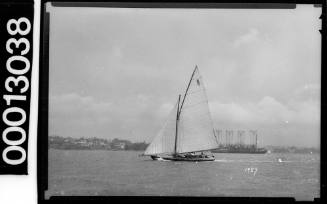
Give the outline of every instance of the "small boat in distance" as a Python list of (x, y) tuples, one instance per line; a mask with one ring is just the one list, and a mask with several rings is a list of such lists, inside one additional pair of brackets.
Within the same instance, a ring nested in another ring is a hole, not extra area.
[(218, 147), (218, 145), (215, 138), (213, 124), (210, 113), (206, 94), (201, 75), (200, 75), (198, 67), (196, 66), (193, 72), (182, 100), (179, 94), (178, 100), (172, 111), (171, 111), (165, 124), (144, 152), (143, 156), (149, 156), (154, 160), (188, 161), (198, 162), (199, 161), (214, 161), (215, 158), (209, 151)]

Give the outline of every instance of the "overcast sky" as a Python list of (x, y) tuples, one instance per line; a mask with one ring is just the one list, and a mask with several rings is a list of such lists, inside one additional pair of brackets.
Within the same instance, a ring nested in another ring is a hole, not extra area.
[(260, 145), (283, 145), (318, 146), (320, 142), (320, 49), (321, 40), (319, 30), (321, 9), (307, 5), (291, 10), (263, 9), (213, 9), (209, 10), (197, 9), (138, 9), (116, 8), (74, 8), (50, 7), (50, 53), (49, 134), (76, 137), (99, 137), (111, 139), (116, 137), (133, 141), (151, 141), (165, 121), (166, 116), (177, 100), (178, 95), (184, 91), (194, 68), (197, 64), (204, 81), (208, 97), (210, 109), (215, 127), (223, 130), (258, 129)]

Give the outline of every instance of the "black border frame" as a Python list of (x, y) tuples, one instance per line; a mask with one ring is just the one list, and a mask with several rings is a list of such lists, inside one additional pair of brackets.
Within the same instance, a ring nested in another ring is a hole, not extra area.
[(298, 4), (312, 4), (317, 7), (322, 7), (321, 22), (321, 30), (318, 31), (321, 33), (321, 121), (320, 132), (321, 136), (320, 153), (321, 160), (320, 179), (320, 198), (316, 198), (314, 202), (326, 201), (326, 180), (327, 164), (326, 157), (327, 155), (326, 138), (321, 135), (326, 135), (327, 131), (326, 113), (327, 109), (326, 97), (327, 95), (326, 67), (327, 41), (327, 0), (231, 0), (162, 0), (142, 0), (138, 0), (134, 2), (123, 0), (110, 1), (102, 0), (102, 2), (95, 0), (53, 0), (40, 0), (40, 15), (40, 36), (39, 81), (39, 96), (37, 140), (37, 175), (38, 203), (61, 203), (67, 201), (70, 203), (79, 203), (82, 201), (101, 203), (105, 203), (121, 201), (132, 202), (140, 201), (143, 202), (172, 202), (177, 203), (202, 202), (206, 203), (223, 202), (244, 202), (248, 203), (295, 202), (294, 198), (275, 198), (266, 197), (262, 198), (258, 197), (254, 198), (248, 197), (179, 197), (133, 196), (53, 196), (48, 200), (45, 199), (45, 191), (48, 187), (48, 112), (49, 74), (49, 14), (45, 12), (45, 3), (51, 2), (56, 6), (76, 6), (77, 2), (79, 7), (126, 7), (135, 8), (139, 7), (152, 8), (204, 8), (208, 9), (213, 8), (224, 8), (243, 9), (252, 8), (263, 9), (267, 8), (286, 9), (294, 8)]
[[(31, 82), (33, 66), (33, 59), (35, 48), (32, 46), (35, 39), (33, 39), (35, 25), (34, 20), (35, 20), (34, 13), (35, 9), (33, 0), (14, 0), (10, 1), (0, 1), (0, 26), (1, 24), (0, 33), (0, 42), (1, 46), (0, 51), (0, 61), (1, 65), (0, 74), (0, 80), (2, 85), (0, 89), (1, 98), (10, 93), (5, 87), (5, 80), (13, 74), (5, 70), (6, 64), (5, 59), (11, 57), (15, 52), (17, 56), (17, 51), (14, 51), (13, 54), (7, 52), (5, 46), (7, 40), (12, 37), (18, 38), (19, 37), (23, 37), (27, 39), (30, 44), (30, 49), (25, 55), (26, 59), (30, 62), (30, 66), (29, 70), (22, 75), (28, 80), (29, 84), (28, 89), (21, 94), (25, 95), (25, 99), (21, 101), (17, 101), (12, 104), (7, 105), (4, 101), (1, 101), (0, 106), (1, 112), (3, 112), (9, 108), (15, 107), (15, 106), (24, 110), (26, 115), (26, 119), (24, 123), (19, 126), (24, 130), (26, 134), (26, 138), (19, 146), (25, 151), (26, 155), (25, 160), (21, 163), (16, 165), (12, 165), (5, 162), (3, 158), (0, 159), (0, 175), (28, 175), (29, 171), (28, 167), (29, 147), (28, 145), (30, 136), (30, 124), (33, 122), (30, 117), (31, 111), (31, 97), (32, 95)], [(27, 18), (30, 22), (31, 26), (31, 30), (27, 34), (23, 35), (18, 34), (10, 35), (5, 29), (5, 22), (11, 19), (17, 19), (23, 17)], [(8, 145), (4, 141), (1, 137), (0, 142), (0, 151), (3, 152)], [(2, 133), (9, 126), (2, 120), (0, 123), (0, 128)], [(14, 94), (19, 92), (13, 91), (13, 95)]]

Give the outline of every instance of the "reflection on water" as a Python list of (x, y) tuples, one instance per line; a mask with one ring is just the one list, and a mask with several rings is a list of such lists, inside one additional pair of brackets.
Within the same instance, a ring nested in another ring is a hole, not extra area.
[(60, 195), (64, 196), (77, 195), (138, 196), (212, 196), (279, 197), (294, 197), (298, 200), (311, 200), (315, 197), (319, 197), (319, 180), (320, 164), (319, 155), (315, 154), (215, 154), (216, 160), (212, 162), (189, 162), (153, 161), (147, 157), (137, 157), (140, 152), (126, 151), (100, 151), (66, 150), (51, 150), (49, 152), (49, 189), (46, 193), (47, 197), (54, 195)]

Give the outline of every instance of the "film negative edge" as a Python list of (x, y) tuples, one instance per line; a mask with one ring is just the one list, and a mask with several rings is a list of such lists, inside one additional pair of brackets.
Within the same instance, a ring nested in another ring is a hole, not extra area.
[(33, 54), (33, 34), (34, 12), (34, 1), (15, 1), (13, 2), (4, 2), (0, 3), (0, 67), (0, 80), (2, 85), (0, 89), (1, 97), (0, 107), (2, 116), (1, 127), (2, 138), (0, 140), (0, 174), (28, 175), (28, 144), (31, 102), (31, 71), (33, 66), (32, 62)]

